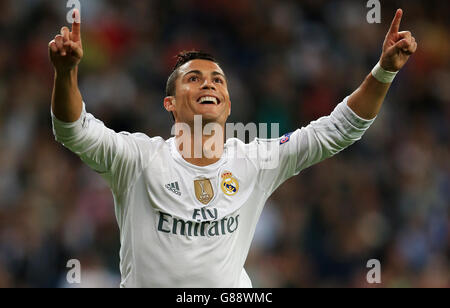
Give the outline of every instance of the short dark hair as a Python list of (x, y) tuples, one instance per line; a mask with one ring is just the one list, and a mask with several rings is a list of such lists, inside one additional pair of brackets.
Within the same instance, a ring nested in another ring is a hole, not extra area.
[(194, 51), (182, 51), (176, 55), (177, 61), (173, 68), (171, 73), (167, 81), (166, 86), (166, 96), (175, 96), (176, 90), (176, 81), (178, 77), (178, 68), (188, 62), (192, 60), (199, 59), (208, 60), (213, 62), (218, 63), (214, 57), (210, 54), (205, 52), (192, 50)]

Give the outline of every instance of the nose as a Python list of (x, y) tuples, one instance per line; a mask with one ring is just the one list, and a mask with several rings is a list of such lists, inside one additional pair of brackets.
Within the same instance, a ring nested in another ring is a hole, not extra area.
[(206, 90), (216, 90), (216, 89), (213, 82), (208, 78), (205, 78), (205, 79), (201, 87), (201, 89)]

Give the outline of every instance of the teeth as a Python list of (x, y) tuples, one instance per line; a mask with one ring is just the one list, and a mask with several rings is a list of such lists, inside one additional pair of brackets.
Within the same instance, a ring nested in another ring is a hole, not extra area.
[(206, 101), (210, 101), (215, 102), (213, 103), (217, 105), (218, 104), (218, 100), (214, 97), (208, 96), (203, 96), (205, 97), (201, 97), (199, 101), (201, 103), (205, 102)]

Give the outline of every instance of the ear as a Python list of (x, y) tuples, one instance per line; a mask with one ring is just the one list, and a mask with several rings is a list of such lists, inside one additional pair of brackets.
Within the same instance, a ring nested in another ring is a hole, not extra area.
[(164, 105), (165, 109), (169, 112), (173, 112), (175, 109), (175, 97), (171, 96), (169, 96), (164, 98)]

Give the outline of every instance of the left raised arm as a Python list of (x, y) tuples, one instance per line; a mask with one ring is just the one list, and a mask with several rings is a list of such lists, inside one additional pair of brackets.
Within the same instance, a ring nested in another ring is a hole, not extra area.
[(415, 39), (409, 31), (403, 31), (399, 32), (399, 27), (403, 13), (402, 9), (398, 9), (383, 43), (382, 54), (379, 62), (372, 72), (367, 76), (359, 88), (355, 92), (351, 94), (348, 100), (348, 105), (356, 114), (365, 119), (373, 119), (378, 113), (393, 79), (394, 74), (403, 67), (410, 57), (417, 50), (417, 44)]

